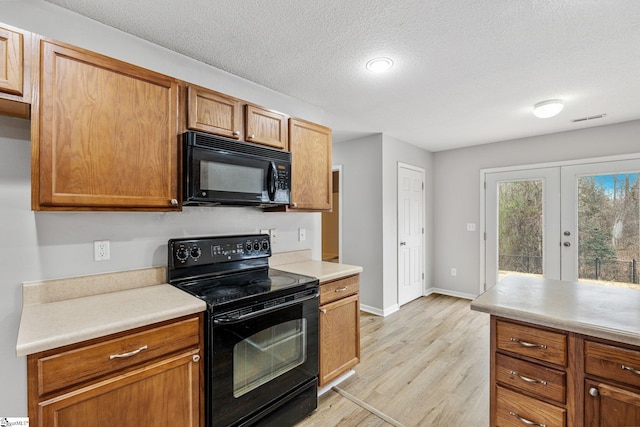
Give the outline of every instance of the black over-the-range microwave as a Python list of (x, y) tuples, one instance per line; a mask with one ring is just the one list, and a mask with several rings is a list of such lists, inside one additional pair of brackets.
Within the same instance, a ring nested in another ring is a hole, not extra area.
[(288, 205), (290, 201), (291, 175), (291, 153), (194, 131), (187, 131), (183, 136), (183, 205), (238, 205), (265, 206)]

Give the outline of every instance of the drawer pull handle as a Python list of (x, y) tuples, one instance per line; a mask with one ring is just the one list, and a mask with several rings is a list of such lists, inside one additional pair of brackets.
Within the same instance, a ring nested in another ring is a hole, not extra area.
[(529, 383), (536, 383), (541, 384), (546, 386), (547, 385), (547, 381), (530, 378), (520, 375), (518, 372), (514, 371), (510, 371), (510, 374), (518, 377), (522, 380)]
[(640, 370), (635, 369), (631, 367), (623, 365), (621, 365), (621, 369), (629, 371), (635, 374), (640, 375)]
[(510, 411), (509, 415), (516, 417), (518, 420), (527, 425), (532, 426), (542, 427), (546, 427), (546, 425), (547, 424), (534, 422), (522, 417), (515, 413)]
[(338, 293), (347, 291), (348, 287), (345, 287), (347, 286), (341, 288), (335, 289), (334, 293), (335, 292)]
[(510, 341), (519, 343), (521, 345), (528, 348), (532, 348), (547, 349), (547, 345), (541, 344), (536, 344), (523, 341), (517, 338), (510, 338)]
[(138, 349), (130, 352), (119, 354), (114, 354), (109, 356), (110, 361), (111, 360), (119, 358), (127, 358), (135, 355), (149, 348), (146, 344)]

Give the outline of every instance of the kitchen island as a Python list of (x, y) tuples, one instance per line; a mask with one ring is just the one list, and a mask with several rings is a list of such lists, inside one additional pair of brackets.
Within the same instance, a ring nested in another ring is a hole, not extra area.
[(490, 425), (598, 426), (603, 425), (640, 425), (640, 290), (569, 282), (513, 275), (506, 277), (471, 303), (471, 309), (491, 314), (490, 408)]

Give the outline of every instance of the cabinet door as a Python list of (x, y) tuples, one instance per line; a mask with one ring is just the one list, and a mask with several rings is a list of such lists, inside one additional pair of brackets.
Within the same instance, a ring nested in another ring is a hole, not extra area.
[(608, 384), (591, 381), (585, 381), (585, 413), (584, 419), (586, 427), (607, 426), (636, 426), (640, 425), (640, 391), (633, 392), (613, 386)]
[(331, 153), (332, 145), (331, 130), (326, 127), (299, 119), (291, 119), (289, 145), (292, 156), (292, 181), (291, 208), (299, 210), (314, 211), (330, 211), (332, 207), (332, 160)]
[(189, 129), (201, 131), (232, 138), (238, 139), (242, 138), (243, 129), (242, 110), (242, 101), (216, 92), (210, 91), (192, 86), (189, 86), (187, 90), (188, 104), (188, 121), (187, 125)]
[(320, 308), (320, 346), (319, 375), (319, 386), (323, 386), (346, 372), (358, 363), (360, 359), (360, 344), (359, 295), (354, 295), (322, 306)]
[(136, 426), (173, 427), (177, 426), (200, 427), (199, 360), (198, 350), (160, 361), (145, 367), (81, 389), (73, 391), (40, 403), (38, 407), (42, 427), (93, 427)]
[(0, 27), (0, 92), (21, 96), (23, 94), (24, 56), (24, 41), (23, 34), (6, 28)]
[(37, 126), (32, 126), (33, 209), (52, 209), (169, 210), (178, 208), (177, 177), (178, 138), (176, 133), (178, 84), (171, 78), (71, 46), (42, 40), (41, 49), (41, 74), (38, 106), (34, 105), (34, 112), (37, 116)]
[(287, 117), (283, 114), (251, 105), (247, 105), (245, 113), (246, 123), (246, 141), (268, 146), (274, 148), (286, 150), (288, 146), (287, 123)]

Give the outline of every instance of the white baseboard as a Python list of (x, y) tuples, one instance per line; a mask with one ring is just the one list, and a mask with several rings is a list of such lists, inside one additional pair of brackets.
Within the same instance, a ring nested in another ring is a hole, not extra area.
[(369, 313), (379, 316), (385, 317), (389, 315), (398, 311), (400, 307), (396, 304), (389, 308), (382, 310), (378, 308), (365, 305), (361, 304), (360, 306), (360, 310)]
[(339, 384), (354, 374), (356, 372), (352, 369), (323, 387), (318, 389), (317, 395), (320, 396), (328, 391), (333, 387)]
[(440, 288), (430, 288), (426, 290), (425, 296), (433, 294), (439, 294), (471, 300), (476, 299), (477, 295), (465, 293), (458, 292)]

